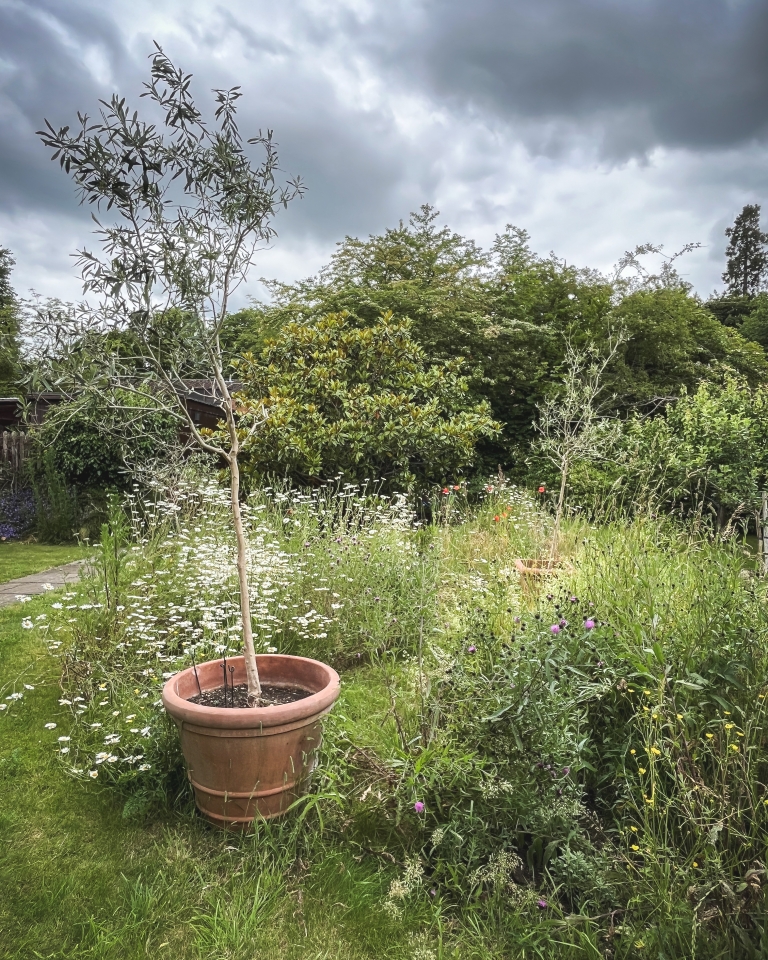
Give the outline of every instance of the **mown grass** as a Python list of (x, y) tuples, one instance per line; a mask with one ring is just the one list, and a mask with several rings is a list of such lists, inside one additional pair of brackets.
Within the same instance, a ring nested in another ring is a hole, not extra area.
[(0, 544), (0, 584), (18, 578), (44, 571), (52, 567), (65, 564), (75, 560), (82, 559), (87, 555), (85, 547), (77, 544), (52, 545), (33, 543), (5, 542)]
[[(105, 960), (152, 957), (207, 958), (333, 958), (412, 957), (412, 942), (422, 928), (431, 939), (432, 911), (394, 922), (379, 907), (394, 868), (375, 857), (356, 857), (352, 850), (327, 844), (313, 849), (311, 836), (299, 836), (293, 823), (263, 827), (254, 838), (218, 833), (199, 821), (190, 808), (140, 824), (126, 820), (113, 794), (95, 784), (81, 784), (68, 777), (55, 753), (60, 726), (49, 732), (43, 725), (63, 719), (56, 666), (32, 632), (21, 629), (22, 614), (32, 617), (46, 608), (46, 597), (0, 610), (0, 686), (3, 702), (10, 691), (33, 685), (0, 719), (0, 957), (24, 960), (32, 957)], [(364, 670), (346, 686), (338, 711), (351, 725), (366, 717), (359, 727), (380, 738), (387, 706)]]

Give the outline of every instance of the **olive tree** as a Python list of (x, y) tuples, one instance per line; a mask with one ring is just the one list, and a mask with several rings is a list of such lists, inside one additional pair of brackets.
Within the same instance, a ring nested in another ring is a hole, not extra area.
[[(82, 204), (91, 208), (100, 250), (79, 250), (76, 256), (86, 294), (98, 298), (96, 305), (36, 310), (38, 343), (44, 344), (50, 385), (71, 395), (88, 388), (105, 396), (150, 395), (159, 409), (172, 413), (197, 445), (227, 463), (231, 481), (231, 510), (237, 545), (237, 563), (249, 704), (258, 705), (261, 693), (251, 625), (244, 528), (240, 507), (239, 454), (251, 435), (260, 429), (265, 414), (252, 404), (242, 417), (221, 350), (220, 333), (235, 290), (243, 283), (258, 249), (274, 236), (273, 214), (304, 191), (298, 178), (277, 184), (278, 158), (271, 131), (243, 141), (235, 118), (240, 88), (214, 90), (215, 116), (207, 121), (190, 94), (191, 76), (178, 69), (155, 43), (150, 78), (141, 96), (148, 99), (146, 116), (131, 110), (120, 95), (101, 102), (96, 120), (79, 113), (76, 127), (55, 129), (47, 120), (39, 136), (74, 183)], [(191, 375), (208, 377), (226, 429), (214, 440), (202, 433), (187, 409), (185, 379)], [(249, 147), (258, 150), (261, 159), (253, 161)]]

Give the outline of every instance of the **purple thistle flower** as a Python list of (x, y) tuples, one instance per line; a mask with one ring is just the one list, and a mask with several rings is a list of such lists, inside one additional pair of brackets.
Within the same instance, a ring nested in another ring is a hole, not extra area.
[(475, 645), (471, 645), (468, 647), (468, 651), (471, 655), (472, 654), (476, 652), (476, 647)]
[(553, 634), (558, 634), (560, 631), (560, 626), (557, 624), (553, 624), (550, 628), (550, 632)]
[(435, 897), (437, 892), (435, 888), (431, 888), (429, 892), (429, 894), (431, 897)]
[(424, 811), (425, 807), (424, 803), (420, 801), (416, 801), (414, 805), (414, 809), (416, 813), (420, 814)]
[(542, 899), (538, 899), (540, 900), (537, 900), (537, 906), (541, 909), (547, 909), (548, 905), (546, 900)]
[(567, 766), (562, 769), (562, 774), (566, 776), (570, 773), (571, 768)]
[(587, 630), (592, 630), (595, 626), (595, 621), (591, 619), (587, 619), (584, 624), (584, 628)]

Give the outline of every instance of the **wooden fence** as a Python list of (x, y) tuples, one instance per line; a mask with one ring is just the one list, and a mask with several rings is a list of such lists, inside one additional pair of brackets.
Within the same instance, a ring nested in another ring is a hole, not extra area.
[(755, 517), (758, 549), (758, 570), (761, 575), (768, 576), (768, 492), (763, 492), (761, 506)]
[(25, 434), (11, 431), (2, 431), (2, 458), (0, 462), (3, 473), (16, 477), (21, 472), (28, 453), (29, 442)]

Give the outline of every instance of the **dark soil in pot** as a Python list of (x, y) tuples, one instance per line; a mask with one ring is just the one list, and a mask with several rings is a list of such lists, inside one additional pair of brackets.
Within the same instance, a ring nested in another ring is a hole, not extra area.
[[(248, 687), (246, 683), (206, 690), (189, 698), (188, 702), (208, 707), (231, 708), (248, 708)], [(262, 684), (262, 700), (260, 706), (265, 707), (294, 703), (313, 695), (308, 691), (295, 687), (276, 685)]]

